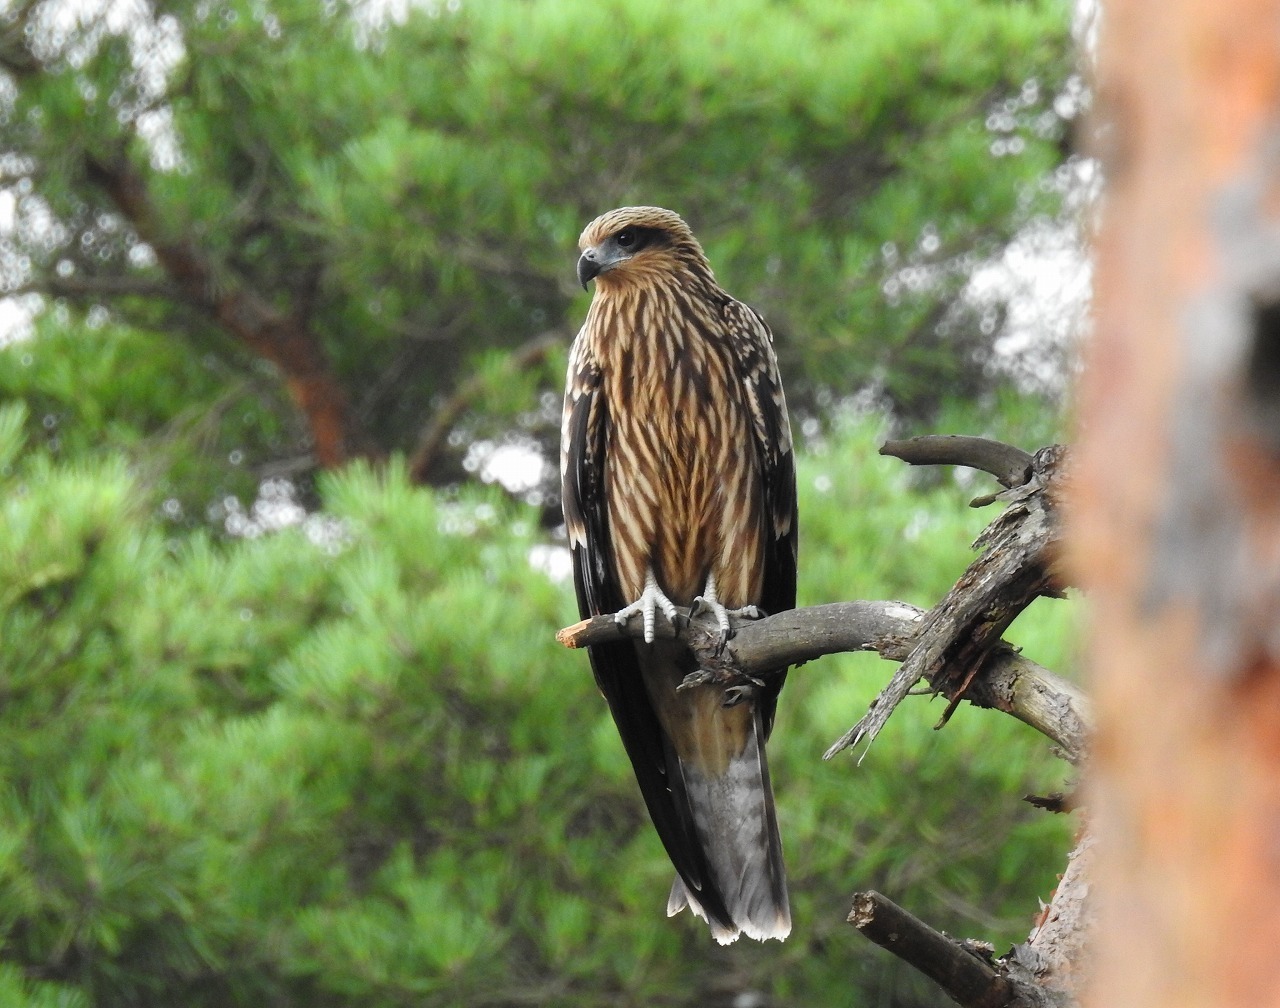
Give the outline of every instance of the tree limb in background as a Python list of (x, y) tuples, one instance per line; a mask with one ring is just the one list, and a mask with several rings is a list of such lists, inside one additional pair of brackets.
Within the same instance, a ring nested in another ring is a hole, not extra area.
[(222, 276), (195, 242), (166, 234), (143, 176), (124, 153), (109, 157), (85, 154), (85, 176), (108, 197), (141, 238), (154, 250), (157, 260), (183, 299), (201, 310), (253, 352), (279, 368), (292, 400), (307, 422), (318, 463), (327, 468), (335, 467), (362, 453), (365, 441), (321, 341), (302, 321), (296, 312), (280, 312), (244, 283)]
[[(216, 323), (254, 353), (278, 367), (291, 398), (303, 416), (312, 438), (315, 459), (324, 467), (337, 467), (362, 451), (366, 441), (319, 338), (307, 326), (298, 312), (280, 312), (242, 281), (232, 282), (220, 272), (193, 240), (168, 234), (154, 205), (145, 178), (121, 147), (108, 156), (85, 151), (83, 158), (84, 177), (107, 196), (143, 242), (152, 248), (169, 284), (131, 278), (54, 277), (41, 284), (28, 284), (24, 290), (56, 297), (130, 296), (159, 297), (185, 304)], [(28, 3), (15, 12), (0, 48), (0, 65), (18, 78), (30, 78), (46, 71), (42, 63), (30, 53), (24, 42), (25, 20), (35, 5)]]
[[(478, 372), (471, 375), (435, 412), (418, 436), (416, 447), (409, 461), (409, 476), (412, 481), (420, 484), (428, 482), (428, 473), (438, 457), (450, 431), (460, 418), (491, 385), (492, 375)], [(540, 336), (513, 350), (502, 364), (503, 374), (511, 374), (540, 364), (555, 347), (566, 345), (564, 337), (557, 332)]]

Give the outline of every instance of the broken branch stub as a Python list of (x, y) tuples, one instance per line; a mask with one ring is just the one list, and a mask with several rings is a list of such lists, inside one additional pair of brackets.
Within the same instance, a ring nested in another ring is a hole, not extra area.
[[(1042, 595), (1059, 596), (1065, 587), (1058, 560), (1061, 543), (1059, 505), (1066, 464), (1066, 448), (1054, 444), (1035, 453), (1024, 471), (1024, 482), (995, 495), (1008, 506), (983, 532), (974, 544), (982, 553), (938, 604), (923, 617), (908, 655), (861, 720), (832, 745), (825, 758), (865, 741), (870, 744), (915, 684), (924, 678), (935, 693), (942, 693), (950, 701), (939, 725), (944, 724), (960, 701), (964, 699), (991, 652), (1000, 645), (1003, 632), (1030, 603)], [(958, 445), (948, 443), (946, 452), (903, 451), (901, 444), (913, 445), (916, 441), (894, 444), (893, 455), (906, 454), (919, 463), (945, 456), (946, 464), (964, 464), (986, 469), (995, 468), (990, 442), (980, 439), (965, 439), (980, 444), (982, 450), (968, 461)]]

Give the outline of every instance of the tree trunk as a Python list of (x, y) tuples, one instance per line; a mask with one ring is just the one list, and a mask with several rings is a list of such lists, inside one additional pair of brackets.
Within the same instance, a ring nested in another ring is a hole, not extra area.
[(291, 399), (308, 428), (316, 462), (323, 468), (335, 468), (366, 452), (367, 445), (344, 388), (334, 370), (320, 338), (302, 319), (296, 307), (285, 312), (276, 308), (244, 282), (229, 283), (218, 277), (212, 264), (196, 243), (187, 237), (167, 234), (153, 206), (145, 179), (122, 152), (112, 159), (86, 157), (86, 177), (109, 197), (139, 235), (151, 247), (178, 294), (249, 349), (278, 368)]
[(1101, 922), (1094, 940), (1089, 1005), (1112, 1007), (1280, 1005), (1280, 521), (1280, 44), (1280, 3), (1275, 0), (1177, 0), (1169, 5), (1117, 0), (1104, 4), (1095, 139), (1107, 179), (1104, 219), (1096, 247), (1097, 324), (1082, 390), (1073, 515), (1075, 572), (1091, 595), (1090, 667), (1098, 721), (1090, 786)]

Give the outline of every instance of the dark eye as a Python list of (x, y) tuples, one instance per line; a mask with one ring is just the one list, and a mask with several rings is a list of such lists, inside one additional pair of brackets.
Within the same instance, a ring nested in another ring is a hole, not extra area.
[(632, 247), (636, 242), (637, 236), (635, 231), (628, 229), (620, 232), (616, 235), (615, 240), (618, 246), (625, 249)]

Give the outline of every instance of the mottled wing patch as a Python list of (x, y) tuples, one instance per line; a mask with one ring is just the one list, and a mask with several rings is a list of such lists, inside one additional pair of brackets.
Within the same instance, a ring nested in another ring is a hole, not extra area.
[(562, 498), (566, 529), (574, 564), (575, 585), (581, 617), (616, 611), (622, 604), (609, 556), (610, 547), (604, 479), (605, 473), (604, 456), (607, 427), (607, 407), (601, 391), (601, 376), (598, 366), (590, 359), (586, 341), (580, 333), (570, 353), (562, 427), (561, 456)]
[[(724, 308), (724, 320), (738, 356), (737, 369), (744, 386), (756, 453), (762, 476), (765, 511), (767, 521), (764, 574), (760, 606), (770, 614), (794, 608), (796, 597), (798, 527), (794, 456), (786, 404), (769, 329), (762, 316), (750, 307), (730, 298)], [(771, 727), (776, 699), (785, 678), (780, 672), (761, 701), (766, 735)]]

